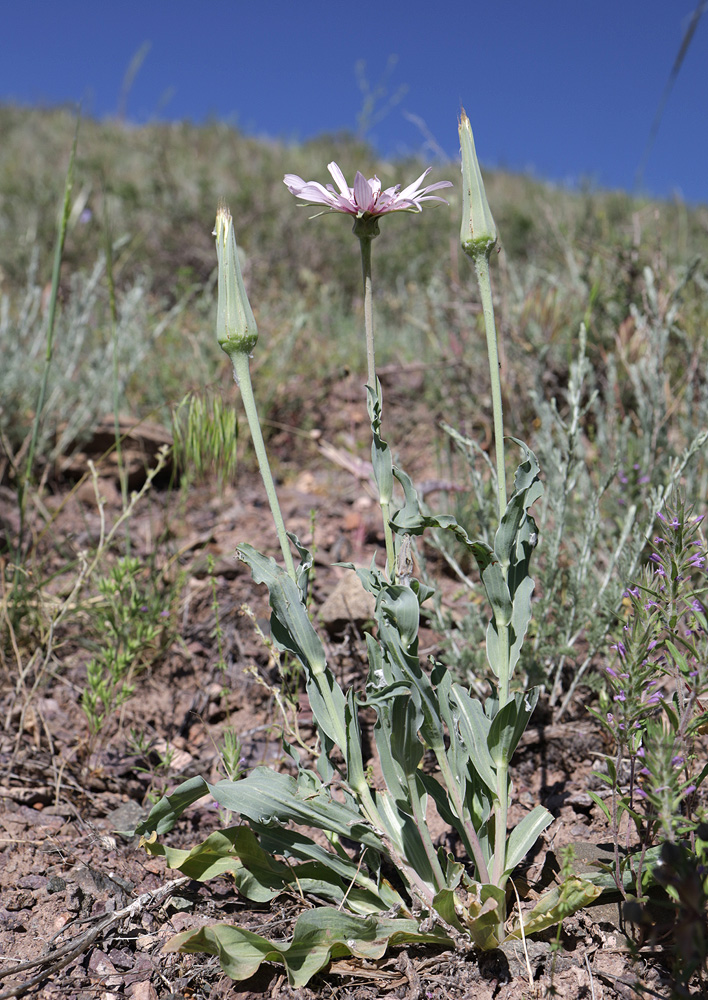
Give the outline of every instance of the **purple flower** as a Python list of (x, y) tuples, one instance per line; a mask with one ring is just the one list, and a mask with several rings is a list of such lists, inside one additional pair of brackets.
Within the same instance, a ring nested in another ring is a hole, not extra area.
[(614, 696), (613, 700), (616, 702), (625, 702), (626, 698), (625, 692), (622, 689), (618, 694)]
[(421, 201), (433, 200), (445, 203), (445, 199), (430, 194), (432, 191), (453, 186), (450, 181), (442, 181), (420, 188), (421, 183), (432, 168), (428, 168), (417, 180), (402, 190), (400, 184), (383, 190), (377, 176), (368, 180), (357, 170), (353, 187), (349, 187), (343, 174), (336, 162), (330, 162), (328, 169), (337, 186), (338, 192), (332, 184), (323, 185), (316, 181), (305, 181), (296, 174), (285, 174), (284, 182), (290, 192), (308, 204), (321, 204), (331, 211), (341, 212), (358, 218), (379, 216), (396, 211), (421, 212)]
[(685, 758), (681, 755), (677, 755), (672, 758), (671, 763), (673, 767), (679, 766), (685, 762)]

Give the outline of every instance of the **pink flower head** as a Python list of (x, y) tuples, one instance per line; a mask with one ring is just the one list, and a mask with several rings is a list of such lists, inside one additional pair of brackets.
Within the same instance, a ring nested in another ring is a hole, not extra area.
[(419, 186), (432, 168), (427, 168), (417, 180), (402, 190), (400, 184), (383, 190), (377, 176), (368, 180), (357, 170), (353, 187), (349, 187), (340, 168), (335, 162), (330, 162), (328, 169), (337, 186), (338, 192), (332, 184), (323, 185), (315, 181), (306, 182), (296, 174), (285, 174), (284, 182), (290, 192), (308, 204), (324, 205), (328, 210), (348, 214), (358, 219), (366, 216), (372, 218), (396, 211), (422, 212), (421, 201), (432, 200), (447, 203), (444, 199), (429, 193), (435, 190), (452, 186), (450, 181), (440, 181), (422, 188)]

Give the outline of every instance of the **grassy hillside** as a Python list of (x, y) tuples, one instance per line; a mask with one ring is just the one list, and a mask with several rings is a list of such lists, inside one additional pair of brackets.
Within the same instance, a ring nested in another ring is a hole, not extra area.
[[(315, 210), (301, 209), (282, 183), (286, 171), (326, 182), (326, 163), (335, 158), (350, 179), (357, 168), (389, 184), (414, 180), (424, 164), (378, 162), (370, 149), (346, 135), (325, 136), (297, 148), (250, 138), (225, 125), (158, 124), (137, 129), (123, 123), (83, 120), (80, 129), (66, 244), (61, 267), (60, 304), (45, 410), (39, 426), (37, 473), (114, 409), (168, 423), (186, 391), (230, 386), (230, 374), (214, 338), (216, 264), (212, 233), (216, 204), (223, 197), (232, 209), (248, 290), (261, 332), (252, 363), (265, 422), (308, 424), (308, 412), (344, 370), (364, 371), (360, 261), (348, 220), (339, 216), (310, 219)], [(493, 271), (504, 374), (507, 431), (528, 441), (539, 454), (549, 494), (544, 515), (558, 542), (549, 559), (564, 566), (563, 599), (571, 607), (593, 590), (607, 566), (635, 566), (660, 493), (678, 484), (698, 503), (708, 494), (705, 461), (696, 437), (708, 424), (706, 308), (708, 209), (635, 200), (620, 192), (569, 193), (519, 176), (491, 172), (485, 179), (502, 244)], [(489, 422), (488, 376), (477, 288), (469, 262), (459, 251), (459, 165), (435, 164), (430, 180), (451, 179), (450, 206), (428, 206), (420, 216), (398, 215), (385, 219), (373, 248), (379, 360), (382, 365), (425, 364), (429, 426), (446, 419), (464, 434)], [(0, 350), (0, 429), (5, 452), (2, 477), (14, 484), (13, 462), (25, 455), (45, 362), (46, 311), (57, 222), (75, 125), (72, 113), (0, 108)], [(480, 497), (458, 513), (475, 531), (484, 520)], [(455, 476), (472, 456), (463, 444), (451, 459)], [(542, 634), (536, 646), (540, 662), (550, 660)], [(623, 586), (620, 572), (611, 589), (610, 608)], [(696, 453), (680, 465), (685, 448)]]
[[(187, 389), (209, 384), (225, 370), (213, 340), (215, 258), (211, 233), (216, 203), (222, 196), (231, 207), (261, 338), (254, 364), (282, 384), (313, 375), (327, 380), (344, 365), (361, 362), (359, 250), (343, 218), (310, 219), (311, 210), (298, 208), (281, 181), (285, 171), (325, 181), (327, 162), (334, 157), (349, 175), (356, 169), (380, 176), (385, 185), (417, 177), (421, 163), (378, 163), (370, 150), (347, 135), (327, 136), (298, 148), (249, 138), (224, 125), (159, 124), (137, 129), (121, 123), (83, 120), (80, 129), (73, 200), (62, 270), (62, 293), (74, 340), (80, 333), (83, 374), (61, 384), (62, 407), (55, 424), (74, 412), (71, 384), (80, 391), (84, 413), (79, 423), (90, 424), (106, 399), (105, 365), (108, 319), (105, 245), (110, 232), (120, 331), (120, 406), (138, 413), (156, 412), (162, 420)], [(491, 173), (486, 180), (502, 243), (495, 280), (512, 390), (517, 367), (545, 393), (566, 382), (580, 321), (587, 323), (590, 357), (604, 363), (645, 294), (643, 269), (651, 266), (662, 295), (671, 296), (707, 243), (708, 209), (689, 212), (681, 205), (638, 202), (621, 193), (587, 192), (573, 195), (514, 175)], [(16, 446), (28, 429), (43, 350), (40, 296), (49, 283), (56, 226), (75, 123), (70, 111), (46, 112), (0, 107), (0, 287), (4, 303), (0, 333), (5, 358), (0, 427)], [(429, 208), (418, 218), (389, 218), (375, 247), (381, 361), (422, 359), (442, 368), (440, 396), (468, 397), (476, 388), (476, 292), (468, 262), (458, 255), (459, 183), (450, 196), (450, 207)], [(701, 342), (702, 307), (697, 294), (702, 265), (682, 292), (681, 329), (688, 350)], [(432, 179), (458, 179), (457, 163), (436, 165)], [(62, 351), (69, 352), (66, 334), (60, 336), (54, 382), (61, 383)]]

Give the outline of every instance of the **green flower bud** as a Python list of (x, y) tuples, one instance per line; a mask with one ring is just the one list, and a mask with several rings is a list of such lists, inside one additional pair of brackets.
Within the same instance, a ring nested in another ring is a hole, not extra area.
[(258, 336), (256, 322), (245, 289), (241, 272), (230, 211), (224, 204), (220, 204), (217, 211), (215, 230), (218, 270), (217, 341), (224, 351), (230, 356), (235, 352), (249, 355), (256, 343)]
[(459, 123), (459, 131), (462, 159), (463, 191), (463, 206), (461, 232), (461, 244), (464, 251), (469, 257), (478, 258), (483, 255), (488, 258), (497, 241), (497, 231), (487, 199), (475, 148), (470, 122), (463, 108)]

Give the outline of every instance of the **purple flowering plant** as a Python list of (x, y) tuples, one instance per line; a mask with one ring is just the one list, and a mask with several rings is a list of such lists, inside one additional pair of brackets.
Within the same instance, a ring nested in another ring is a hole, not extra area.
[(611, 647), (615, 661), (605, 669), (605, 687), (598, 710), (592, 710), (613, 742), (615, 751), (606, 757), (606, 772), (597, 774), (611, 789), (610, 802), (591, 790), (590, 794), (612, 824), (616, 851), (614, 876), (625, 901), (643, 903), (647, 886), (657, 882), (657, 864), (661, 864), (662, 844), (695, 843), (695, 828), (706, 817), (697, 812), (697, 791), (708, 775), (708, 766), (701, 756), (701, 735), (708, 731), (708, 627), (706, 615), (706, 547), (699, 518), (678, 497), (657, 514), (657, 532), (651, 541), (651, 550), (641, 577), (625, 593), (628, 618), (621, 626)]

